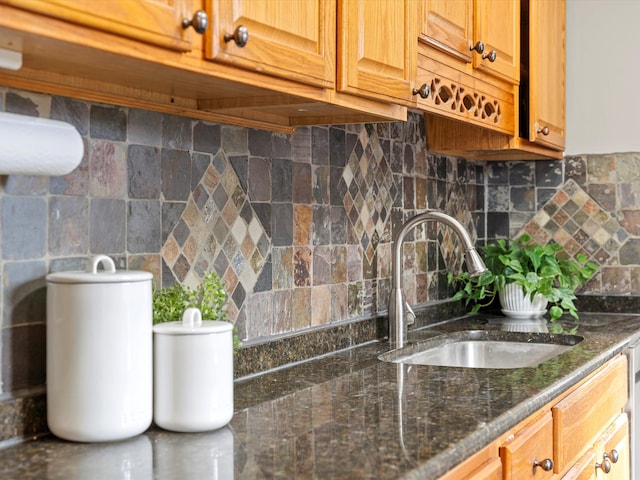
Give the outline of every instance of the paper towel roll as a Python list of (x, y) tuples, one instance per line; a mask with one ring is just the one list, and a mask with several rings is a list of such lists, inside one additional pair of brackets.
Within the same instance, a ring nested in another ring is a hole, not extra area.
[(75, 127), (68, 123), (60, 121), (8, 113), (0, 112), (0, 174), (5, 175), (17, 174), (30, 175), (64, 175), (75, 169), (82, 160), (84, 148), (82, 139)]

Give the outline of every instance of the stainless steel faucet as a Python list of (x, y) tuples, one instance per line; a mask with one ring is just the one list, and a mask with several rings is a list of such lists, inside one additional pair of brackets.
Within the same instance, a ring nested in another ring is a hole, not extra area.
[(408, 232), (419, 224), (431, 221), (436, 221), (451, 227), (460, 239), (464, 247), (467, 266), (470, 275), (477, 276), (487, 271), (485, 264), (475, 248), (467, 231), (456, 219), (444, 213), (435, 211), (429, 211), (410, 218), (399, 230), (395, 236), (393, 248), (392, 269), (392, 290), (389, 301), (389, 342), (392, 348), (402, 348), (405, 344), (407, 333), (407, 323), (404, 316), (408, 313), (413, 314), (411, 309), (404, 299), (402, 291), (402, 277), (401, 273), (402, 261), (402, 248), (404, 240)]

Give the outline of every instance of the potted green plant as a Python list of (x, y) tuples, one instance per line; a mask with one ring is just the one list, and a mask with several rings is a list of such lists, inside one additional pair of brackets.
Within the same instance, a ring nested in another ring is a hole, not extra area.
[[(462, 286), (453, 297), (452, 300), (464, 300), (466, 305), (473, 303), (472, 312), (477, 312), (483, 307), (492, 303), (496, 295), (503, 298), (508, 290), (516, 289), (523, 297), (528, 308), (541, 309), (534, 302), (541, 301), (544, 309), (537, 312), (540, 317), (546, 310), (546, 303), (550, 304), (549, 316), (552, 323), (566, 312), (577, 319), (577, 310), (574, 303), (576, 290), (595, 274), (599, 267), (582, 254), (576, 254), (575, 260), (568, 258), (562, 246), (556, 243), (541, 245), (532, 241), (531, 236), (525, 233), (517, 239), (500, 239), (480, 249), (488, 271), (475, 279), (465, 272), (455, 275), (449, 274), (449, 284)], [(503, 305), (503, 311), (507, 316), (511, 310)]]
[[(180, 321), (184, 312), (187, 308), (199, 308), (202, 318), (208, 320), (229, 321), (226, 313), (227, 293), (223, 282), (215, 272), (207, 272), (196, 289), (180, 284), (174, 284), (171, 288), (155, 289), (153, 293), (153, 324), (172, 321)], [(234, 326), (233, 336), (234, 350), (238, 349), (241, 345)]]

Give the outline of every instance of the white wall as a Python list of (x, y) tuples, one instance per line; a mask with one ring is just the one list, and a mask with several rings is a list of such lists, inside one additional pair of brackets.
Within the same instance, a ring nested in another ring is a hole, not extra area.
[(566, 155), (629, 152), (640, 152), (640, 0), (567, 0), (566, 9)]

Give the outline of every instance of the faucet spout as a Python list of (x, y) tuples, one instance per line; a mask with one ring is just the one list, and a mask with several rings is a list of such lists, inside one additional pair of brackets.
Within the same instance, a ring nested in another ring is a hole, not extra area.
[(434, 221), (447, 225), (457, 234), (464, 248), (467, 267), (469, 272), (473, 276), (478, 276), (487, 271), (485, 264), (474, 246), (469, 234), (461, 224), (454, 218), (441, 212), (429, 211), (410, 218), (397, 232), (394, 239), (392, 263), (392, 290), (389, 302), (389, 341), (392, 348), (402, 348), (405, 344), (407, 333), (407, 324), (405, 317), (407, 311), (411, 311), (405, 300), (402, 291), (402, 276), (401, 272), (402, 260), (402, 248), (406, 235), (419, 224)]

